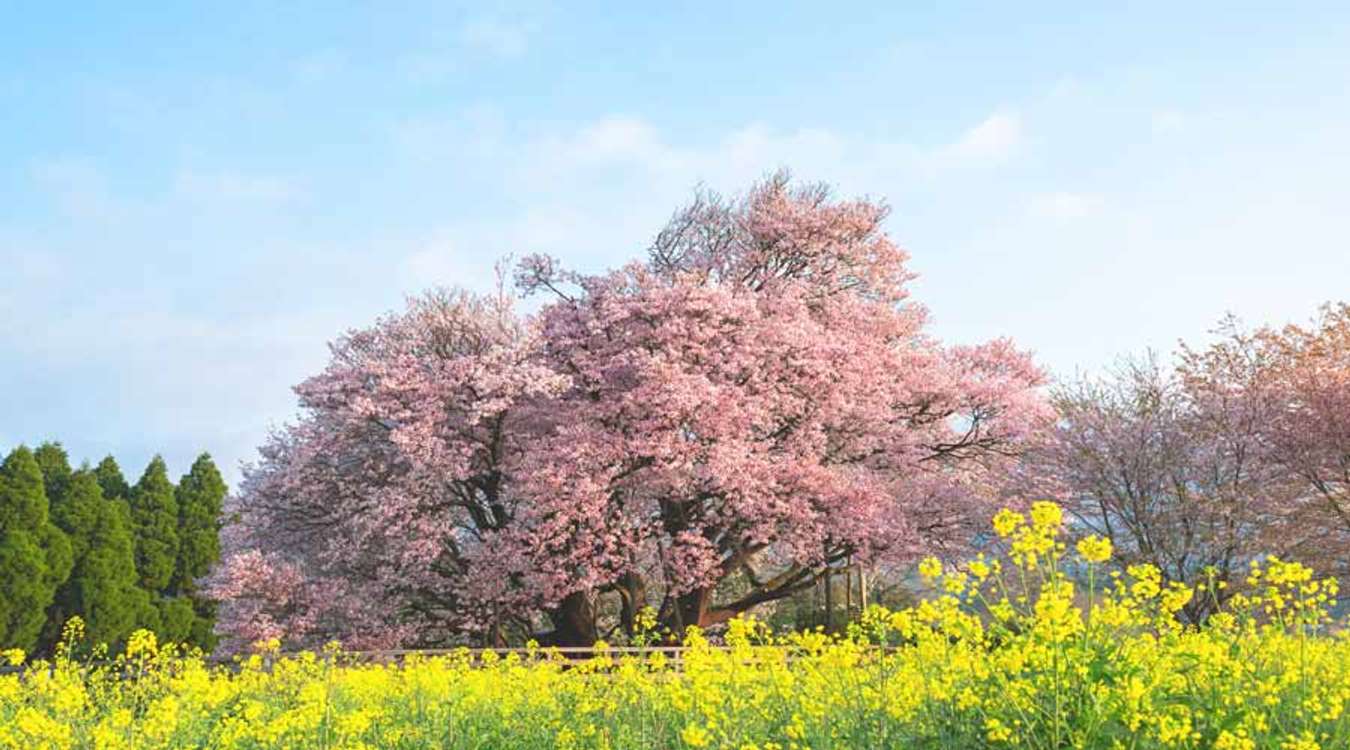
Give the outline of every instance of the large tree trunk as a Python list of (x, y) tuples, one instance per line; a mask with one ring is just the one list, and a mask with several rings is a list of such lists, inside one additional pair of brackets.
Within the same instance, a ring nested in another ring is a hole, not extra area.
[(683, 637), (683, 629), (692, 625), (702, 628), (707, 626), (704, 620), (711, 602), (712, 594), (711, 588), (699, 588), (681, 595), (677, 599), (675, 609), (677, 634)]
[(646, 589), (645, 582), (640, 575), (628, 573), (619, 580), (617, 588), (621, 598), (620, 621), (621, 627), (630, 637), (635, 634), (636, 624), (638, 614), (646, 604)]
[(706, 628), (722, 624), (763, 604), (779, 600), (815, 585), (821, 576), (811, 568), (793, 566), (738, 599), (715, 606), (713, 601), (714, 587), (708, 587), (690, 591), (664, 603), (660, 615), (660, 624), (679, 638), (683, 638), (684, 629), (691, 625)]
[(679, 596), (667, 622), (661, 623), (682, 639), (685, 628), (692, 625), (705, 629), (723, 623), (735, 617), (740, 612), (729, 608), (712, 608), (713, 588), (701, 588)]
[(683, 637), (683, 630), (691, 625), (704, 629), (725, 623), (740, 614), (743, 610), (736, 607), (713, 607), (713, 588), (703, 588), (678, 596), (673, 622), (663, 623), (681, 638)]
[(593, 645), (598, 638), (595, 603), (591, 592), (584, 591), (571, 594), (564, 598), (556, 608), (547, 613), (554, 626), (554, 630), (538, 639), (541, 645), (563, 647), (584, 647)]

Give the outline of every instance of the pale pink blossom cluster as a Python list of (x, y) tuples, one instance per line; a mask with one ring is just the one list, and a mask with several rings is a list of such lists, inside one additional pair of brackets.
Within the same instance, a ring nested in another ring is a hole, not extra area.
[(488, 298), (440, 291), (412, 301), (407, 311), (338, 340), (328, 370), (297, 387), (305, 416), (264, 445), (232, 509), (238, 520), (216, 590), (224, 601), (221, 629), (237, 642), (277, 634), (300, 644), (333, 638), (420, 646), (470, 634), (495, 642), (547, 622), (553, 643), (594, 641), (600, 601), (613, 596), (625, 624), (646, 604), (669, 626), (708, 625), (811, 586), (828, 565), (850, 557), (904, 559), (963, 540), (990, 508), (1010, 459), (1050, 418), (1039, 369), (1008, 341), (947, 348), (924, 333), (926, 312), (908, 299), (907, 255), (882, 232), (885, 207), (870, 201), (834, 201), (821, 186), (796, 187), (778, 174), (734, 202), (702, 194), (658, 235), (646, 261), (595, 277), (566, 272), (552, 258), (528, 257), (517, 268), (518, 287), (552, 297), (534, 317), (518, 318), (504, 293)]
[(1207, 617), (1221, 598), (1238, 592), (1252, 560), (1269, 553), (1303, 561), (1331, 575), (1350, 574), (1350, 381), (1350, 305), (1328, 306), (1314, 325), (1248, 331), (1230, 317), (1216, 330), (1217, 339), (1205, 347), (1183, 346), (1174, 370), (1151, 358), (1127, 361), (1112, 376), (1060, 386), (1052, 396), (1059, 415), (1055, 428), (1029, 446), (1005, 485), (1024, 497), (1056, 497), (1066, 506), (1082, 532), (1110, 536), (1119, 564), (1152, 563), (1169, 579), (1198, 584), (1212, 577), (1232, 584), (1189, 602), (1184, 613), (1197, 620)]

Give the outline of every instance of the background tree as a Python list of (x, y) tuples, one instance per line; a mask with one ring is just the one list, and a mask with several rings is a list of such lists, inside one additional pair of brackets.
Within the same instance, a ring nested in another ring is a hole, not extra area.
[(94, 472), (106, 501), (113, 504), (122, 517), (123, 525), (133, 536), (133, 546), (135, 537), (130, 505), (131, 489), (115, 459), (110, 455), (103, 458), (95, 468)]
[(136, 627), (138, 615), (149, 607), (148, 595), (138, 588), (132, 538), (116, 505), (104, 499), (101, 488), (93, 472), (83, 469), (71, 475), (62, 503), (53, 510), (53, 521), (66, 532), (71, 541), (74, 564), (69, 578), (58, 590), (49, 614), (44, 636), (44, 649), (54, 648), (65, 622), (75, 614), (83, 618), (90, 642), (117, 645)]
[[(133, 567), (135, 567), (138, 533), (137, 528), (132, 516), (131, 501), (132, 490), (114, 457), (110, 455), (103, 458), (93, 471), (98, 481), (106, 502), (110, 503), (120, 517), (121, 525), (129, 536), (133, 553)], [(137, 611), (135, 621), (138, 627), (158, 627), (160, 620), (159, 613), (155, 605), (155, 594), (141, 586), (139, 569), (136, 576), (139, 593), (132, 598)]]
[(1294, 325), (1248, 331), (1230, 317), (1218, 328), (1219, 339), (1206, 348), (1183, 347), (1180, 371), (1188, 387), (1210, 412), (1227, 408), (1257, 415), (1258, 460), (1279, 473), (1281, 485), (1279, 513), (1284, 519), (1286, 545), (1295, 547), (1300, 558), (1326, 572), (1343, 575), (1350, 572), (1350, 454), (1350, 304), (1324, 306), (1321, 317), (1308, 327)]
[[(70, 497), (73, 472), (68, 455), (60, 443), (48, 441), (41, 444), (34, 452), (34, 458), (41, 472), (49, 510), (49, 518), (65, 535), (71, 547), (73, 565), (78, 562), (88, 544), (88, 532), (94, 522), (90, 508), (82, 497)], [(58, 589), (51, 605), (38, 643), (38, 650), (48, 654), (59, 640), (63, 624), (75, 612), (69, 608), (68, 594), (76, 570), (72, 566), (71, 573)]]
[[(1297, 554), (1307, 551), (1307, 541), (1294, 534), (1288, 517), (1291, 488), (1280, 471), (1263, 458), (1260, 434), (1269, 411), (1244, 398), (1218, 399), (1197, 384), (1166, 370), (1151, 356), (1123, 362), (1115, 372), (1103, 378), (1085, 378), (1057, 388), (1051, 397), (1060, 417), (1056, 429), (1029, 451), (1022, 466), (1022, 495), (1058, 497), (1076, 520), (1078, 532), (1110, 537), (1117, 552), (1112, 563), (1122, 566), (1148, 562), (1159, 568), (1167, 579), (1196, 584), (1213, 575), (1232, 586), (1218, 593), (1221, 599), (1238, 589), (1254, 556), (1263, 553)], [(1213, 609), (1213, 596), (1195, 597), (1185, 612), (1191, 619), (1202, 619)]]
[(1301, 481), (1310, 494), (1310, 503), (1321, 522), (1337, 529), (1333, 549), (1340, 549), (1339, 572), (1350, 573), (1350, 304), (1327, 305), (1314, 327), (1289, 326), (1279, 332), (1264, 331), (1261, 345), (1273, 353), (1275, 365), (1263, 384), (1283, 406), (1269, 425), (1267, 443), (1272, 457)]
[(851, 555), (904, 559), (941, 545), (957, 545), (988, 507), (988, 476), (1044, 417), (1040, 372), (1007, 342), (945, 348), (924, 333), (925, 311), (908, 300), (906, 256), (880, 231), (886, 208), (867, 201), (835, 202), (821, 186), (797, 188), (778, 175), (734, 203), (703, 195), (659, 236), (646, 262), (594, 278), (561, 273), (550, 259), (530, 258), (518, 276), (525, 289), (553, 289), (559, 297), (528, 323), (513, 316), (508, 298), (436, 293), (336, 343), (328, 370), (298, 387), (305, 416), (262, 448), (263, 462), (247, 471), (229, 538), (231, 553), (214, 588), (228, 603), (221, 627), (239, 641), (278, 630), (299, 638), (428, 643), (473, 631), (489, 641), (529, 629), (538, 613), (550, 620), (552, 643), (588, 643), (599, 634), (598, 598), (618, 599), (622, 627), (643, 603), (656, 604), (668, 625), (712, 623), (810, 586), (830, 562)]
[[(1217, 595), (1221, 599), (1241, 589), (1249, 561), (1262, 554), (1279, 554), (1333, 574), (1350, 572), (1350, 389), (1350, 305), (1327, 306), (1314, 325), (1248, 330), (1230, 316), (1219, 324), (1210, 343), (1200, 346), (1182, 345), (1174, 367), (1164, 368), (1152, 357), (1128, 362), (1107, 378), (1081, 380), (1056, 389), (1052, 398), (1059, 415), (1058, 427), (1032, 449), (1020, 466), (1017, 486), (1024, 495), (1059, 496), (1076, 517), (1081, 532), (1104, 534), (1115, 542), (1117, 564), (1153, 563), (1170, 579), (1195, 584), (1212, 572), (1229, 586)], [(1193, 619), (1204, 618), (1212, 608), (1213, 596), (1195, 597), (1185, 612)]]
[(57, 589), (70, 573), (72, 555), (69, 542), (58, 528), (50, 522), (48, 503), (43, 485), (42, 472), (31, 450), (21, 445), (9, 454), (0, 469), (0, 645), (32, 650), (37, 643), (46, 617), (46, 610), (53, 600)]
[[(171, 637), (180, 636), (184, 621), (190, 626), (190, 618), (183, 619), (181, 607), (165, 604), (165, 593), (173, 578), (179, 548), (178, 525), (178, 510), (175, 498), (175, 489), (168, 477), (166, 465), (160, 456), (155, 456), (135, 486), (131, 489), (129, 502), (139, 585), (147, 593), (157, 609), (164, 609), (174, 617), (171, 622), (177, 632), (165, 633)], [(158, 632), (162, 627), (162, 612), (154, 621), (143, 624)]]
[(42, 473), (44, 486), (50, 509), (54, 515), (63, 501), (68, 486), (72, 478), (73, 470), (70, 464), (68, 454), (60, 443), (48, 441), (41, 444), (34, 452), (34, 457)]
[[(178, 515), (178, 553), (174, 570), (166, 595), (181, 600), (180, 609), (186, 606), (190, 614), (182, 639), (209, 651), (214, 645), (215, 602), (200, 592), (199, 580), (205, 578), (220, 558), (220, 529), (223, 501), (229, 490), (209, 454), (203, 453), (194, 462), (189, 472), (180, 479), (175, 492)], [(178, 624), (174, 633), (182, 628)]]
[(128, 502), (130, 497), (130, 488), (116, 460), (111, 456), (107, 456), (95, 467), (94, 472), (100, 486), (103, 495), (106, 500), (112, 502)]

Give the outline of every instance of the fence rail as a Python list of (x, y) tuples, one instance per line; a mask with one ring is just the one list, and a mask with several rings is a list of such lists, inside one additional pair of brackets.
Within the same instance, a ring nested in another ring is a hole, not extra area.
[[(658, 654), (666, 657), (668, 667), (676, 671), (683, 671), (684, 654), (692, 648), (687, 646), (611, 646), (601, 649), (590, 647), (536, 647), (474, 648), (466, 647), (423, 649), (395, 649), (339, 652), (293, 651), (262, 654), (265, 667), (279, 660), (298, 658), (306, 654), (314, 654), (321, 659), (328, 659), (340, 664), (372, 664), (400, 662), (411, 657), (437, 657), (464, 656), (471, 663), (481, 663), (489, 653), (499, 660), (515, 654), (522, 660), (539, 662), (555, 660), (560, 657), (568, 662), (579, 662), (601, 657), (647, 657)], [(756, 645), (755, 652), (781, 652), (788, 663), (811, 653), (810, 649), (789, 645)], [(212, 666), (226, 668), (238, 666), (240, 662), (238, 658), (208, 657), (205, 661)], [(883, 654), (895, 652), (900, 647), (873, 645), (862, 648), (866, 653)], [(24, 674), (29, 667), (0, 666), (0, 675)], [(114, 665), (112, 660), (80, 661), (80, 664), (92, 667)], [(716, 651), (730, 651), (731, 646), (709, 645), (700, 648)]]

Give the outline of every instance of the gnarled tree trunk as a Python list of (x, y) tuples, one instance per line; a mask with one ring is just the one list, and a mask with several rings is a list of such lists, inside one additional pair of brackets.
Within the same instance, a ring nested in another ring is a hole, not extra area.
[(560, 602), (557, 607), (547, 613), (554, 626), (554, 630), (538, 637), (539, 645), (563, 647), (580, 647), (591, 646), (598, 638), (595, 602), (592, 593), (588, 591), (581, 591), (569, 595)]

